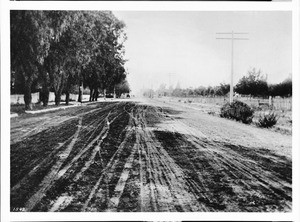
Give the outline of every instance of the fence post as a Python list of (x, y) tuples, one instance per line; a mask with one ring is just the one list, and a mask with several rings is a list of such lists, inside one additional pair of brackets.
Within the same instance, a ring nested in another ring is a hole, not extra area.
[(269, 107), (273, 107), (273, 100), (272, 96), (269, 96)]

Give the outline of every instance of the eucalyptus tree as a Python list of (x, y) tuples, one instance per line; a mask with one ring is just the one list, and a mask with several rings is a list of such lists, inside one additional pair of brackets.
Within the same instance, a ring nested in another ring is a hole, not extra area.
[(67, 86), (69, 88), (72, 77), (73, 69), (76, 65), (72, 59), (72, 52), (77, 48), (71, 43), (73, 43), (70, 31), (68, 28), (63, 34), (57, 42), (53, 42), (50, 47), (49, 53), (45, 60), (45, 66), (48, 73), (49, 73), (51, 85), (49, 86), (53, 89), (55, 96), (55, 104), (59, 106), (61, 99), (61, 95)]
[(69, 42), (73, 43), (73, 51), (69, 53), (69, 56), (72, 55), (70, 61), (75, 68), (73, 68), (73, 74), (79, 87), (79, 92), (78, 101), (81, 102), (82, 90), (83, 86), (88, 86), (91, 91), (97, 91), (98, 87), (99, 87), (103, 70), (103, 61), (107, 58), (101, 54), (101, 48), (102, 48), (109, 43), (106, 40), (108, 34), (107, 29), (107, 24), (115, 22), (116, 19), (111, 12), (101, 11), (79, 11), (74, 14), (75, 19), (73, 24), (70, 29), (71, 37)]
[(90, 55), (90, 62), (84, 69), (82, 73), (83, 74), (82, 78), (84, 82), (84, 87), (89, 87), (90, 91), (90, 100), (96, 100), (98, 96), (98, 89), (100, 88), (105, 95), (107, 89), (110, 89), (116, 84), (122, 80), (118, 75), (124, 75), (125, 72), (120, 73), (121, 67), (123, 71), (124, 70), (123, 66), (125, 62), (123, 58), (124, 52), (124, 48), (123, 44), (126, 39), (124, 31), (125, 24), (119, 20), (110, 12), (90, 12), (89, 17), (92, 17), (94, 20), (93, 24), (88, 27), (92, 28), (89, 30), (91, 34), (90, 37), (91, 41), (89, 45), (91, 46), (89, 51)]
[(25, 109), (32, 109), (31, 99), (32, 101), (31, 92), (31, 87), (34, 81), (38, 76), (38, 70), (39, 66), (43, 64), (45, 56), (46, 56), (49, 50), (50, 45), (50, 41), (54, 36), (53, 30), (49, 28), (48, 21), (47, 17), (43, 11), (34, 11), (16, 10), (12, 10), (10, 14), (11, 48), (11, 73), (22, 76), (24, 80), (24, 95)]
[(117, 84), (115, 88), (116, 94), (116, 95), (118, 98), (124, 93), (129, 93), (130, 91), (130, 87), (128, 82), (125, 78), (123, 81)]
[(24, 97), (26, 109), (31, 109), (31, 89), (33, 82), (40, 82), (43, 100), (43, 104), (47, 106), (49, 92), (51, 88), (55, 94), (55, 102), (57, 106), (60, 102), (61, 94), (66, 92), (66, 102), (68, 105), (70, 89), (75, 85), (79, 85), (79, 101), (81, 101), (81, 91), (83, 85), (88, 86), (94, 93), (94, 98), (98, 96), (98, 88), (107, 89), (126, 78), (125, 72), (123, 67), (125, 62), (123, 58), (124, 52), (123, 44), (126, 39), (124, 31), (125, 24), (108, 11), (11, 11), (11, 61), (12, 73), (14, 80), (19, 74), (24, 82)]
[[(71, 87), (75, 84), (82, 85), (82, 70), (90, 63), (91, 59), (91, 30), (93, 20), (88, 12), (74, 11), (69, 11), (67, 12), (57, 12), (58, 14), (67, 13), (64, 15), (57, 18), (65, 20), (64, 19), (69, 21), (68, 26), (57, 41), (52, 43), (49, 52), (48, 56), (46, 59), (46, 66), (49, 73), (50, 74), (51, 84), (55, 94), (55, 101), (56, 105), (60, 105), (61, 95), (64, 91), (66, 95), (66, 104), (69, 104), (69, 93)], [(81, 96), (79, 100), (81, 102)]]
[(84, 88), (88, 87), (90, 90), (90, 96), (89, 101), (97, 101), (98, 96), (99, 92), (98, 90), (101, 84), (101, 73), (103, 72), (103, 68), (99, 60), (101, 58), (98, 56), (95, 58), (93, 58), (91, 63), (84, 69), (82, 74), (84, 79), (83, 80), (84, 84)]
[(47, 95), (49, 83), (48, 82), (47, 74), (44, 68), (44, 61), (46, 57), (48, 57), (50, 48), (53, 43), (58, 42), (62, 34), (69, 24), (71, 20), (67, 18), (67, 13), (62, 11), (40, 11), (18, 10), (13, 10), (10, 15), (11, 21), (11, 67), (12, 71), (24, 77), (24, 93), (25, 109), (32, 109), (31, 98), (31, 87), (34, 81), (39, 78), (45, 83), (42, 86), (43, 90)]
[(123, 44), (126, 39), (126, 35), (123, 35), (123, 27), (124, 27), (122, 23), (118, 23), (111, 27), (110, 26), (109, 33), (112, 35), (108, 35), (106, 39), (106, 45), (102, 49), (102, 53), (106, 59), (103, 60), (103, 64), (104, 70), (103, 68), (102, 82), (101, 86), (103, 91), (111, 91), (114, 89), (115, 85), (119, 83), (126, 78), (126, 73), (124, 67), (125, 61), (123, 57), (124, 53), (123, 48)]
[(84, 22), (81, 11), (54, 11), (50, 16), (52, 20), (52, 24), (65, 24), (64, 29), (59, 37), (56, 41), (52, 41), (47, 58), (45, 60), (45, 66), (50, 77), (50, 86), (53, 90), (55, 95), (55, 104), (59, 105), (61, 100), (61, 96), (63, 92), (66, 94), (66, 104), (69, 104), (69, 92), (72, 85), (77, 84), (79, 75), (76, 73), (80, 72), (81, 68), (83, 64), (83, 60), (79, 51), (86, 46), (86, 43), (82, 33), (82, 27), (77, 23)]

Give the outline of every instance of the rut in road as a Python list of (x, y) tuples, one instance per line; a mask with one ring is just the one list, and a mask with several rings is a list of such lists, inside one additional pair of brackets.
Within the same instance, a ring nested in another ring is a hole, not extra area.
[[(88, 146), (87, 142), (91, 143), (96, 135), (102, 136), (98, 134), (101, 130), (104, 123), (107, 123), (107, 118), (112, 108), (120, 105), (114, 103), (94, 108), (92, 110), (88, 107), (80, 112), (70, 120), (63, 122), (65, 124), (53, 125), (44, 131), (40, 132), (33, 136), (27, 138), (23, 141), (11, 145), (11, 160), (12, 164), (11, 171), (11, 201), (21, 206), (24, 204), (29, 211), (36, 205), (45, 194), (44, 193), (55, 185), (57, 181), (61, 181), (64, 174), (70, 167), (68, 163), (76, 157), (80, 157), (78, 153), (81, 147), (89, 146), (92, 147), (93, 143)], [(13, 164), (16, 160), (20, 164)], [(29, 195), (30, 199), (26, 199)], [(81, 154), (84, 153), (81, 149)]]
[(162, 143), (166, 150), (179, 166), (187, 172), (186, 178), (190, 188), (198, 197), (198, 200), (206, 205), (210, 211), (237, 211), (237, 209), (244, 211), (290, 211), (292, 200), (292, 167), (291, 160), (265, 149), (257, 149), (253, 147), (245, 147), (227, 143), (223, 141), (215, 141), (208, 139), (206, 135), (201, 132), (197, 133), (195, 130), (178, 119), (169, 116), (170, 120), (167, 125), (162, 126), (162, 129), (154, 131), (156, 136)]
[(36, 204), (42, 199), (45, 192), (47, 192), (51, 185), (53, 183), (61, 177), (61, 173), (60, 175), (59, 172), (60, 168), (69, 155), (78, 137), (82, 124), (82, 120), (80, 117), (78, 125), (78, 128), (73, 137), (68, 147), (57, 154), (59, 158), (57, 162), (53, 165), (49, 173), (45, 177), (41, 183), (40, 188), (32, 197), (31, 196), (27, 202), (26, 201), (25, 208), (29, 211), (31, 211)]
[[(291, 176), (291, 160), (282, 156), (277, 155), (268, 150), (240, 146), (219, 141), (211, 140), (202, 132), (184, 123), (180, 118), (176, 118), (176, 112), (162, 107), (157, 107), (133, 103), (108, 103), (104, 105), (83, 108), (68, 121), (64, 121), (45, 130), (44, 135), (40, 132), (35, 135), (38, 139), (29, 136), (24, 143), (18, 142), (12, 146), (12, 152), (15, 156), (11, 162), (22, 161), (24, 166), (12, 168), (11, 207), (25, 207), (29, 211), (109, 211), (175, 212), (182, 211), (195, 212), (214, 211), (290, 211), (292, 199)], [(57, 141), (44, 141), (43, 135), (57, 136)], [(28, 156), (33, 157), (32, 161), (28, 161)]]

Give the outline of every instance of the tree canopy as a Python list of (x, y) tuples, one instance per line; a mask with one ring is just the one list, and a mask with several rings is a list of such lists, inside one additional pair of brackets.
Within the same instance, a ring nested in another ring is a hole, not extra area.
[[(243, 76), (238, 82), (234, 88), (234, 91), (242, 95), (257, 97), (264, 97), (273, 96), (288, 97), (292, 96), (292, 80), (291, 75), (286, 79), (282, 82), (277, 84), (268, 84), (265, 76), (263, 75), (261, 70), (257, 70), (254, 68), (248, 71), (247, 75)], [(208, 97), (223, 96), (227, 96), (230, 90), (230, 85), (228, 84), (222, 83), (216, 86), (206, 86), (208, 87), (201, 86), (194, 88), (181, 88), (178, 83), (175, 89), (170, 86), (168, 90), (165, 84), (161, 84), (156, 91), (146, 89), (144, 95), (149, 96), (149, 95), (153, 96), (153, 94), (160, 96), (188, 97), (194, 97), (203, 96)]]
[(68, 96), (71, 89), (75, 85), (87, 87), (94, 92), (93, 96), (98, 96), (98, 90), (111, 90), (118, 84), (126, 79), (126, 72), (124, 68), (124, 42), (127, 38), (124, 30), (125, 24), (119, 20), (109, 11), (36, 11), (16, 10), (11, 12), (11, 78), (16, 84), (12, 83), (13, 91), (22, 91), (24, 94), (25, 105), (26, 109), (31, 109), (31, 94), (32, 88), (41, 88), (41, 92), (45, 95), (43, 103), (47, 105), (47, 96), (50, 90), (54, 91), (56, 104), (60, 104), (60, 98), (62, 93), (66, 93), (68, 101)]
[(269, 87), (269, 94), (272, 96), (276, 96), (287, 97), (292, 96), (292, 79), (293, 78), (289, 77), (282, 82), (278, 84), (270, 84)]
[(235, 87), (234, 91), (240, 94), (256, 96), (263, 96), (268, 94), (268, 86), (265, 75), (263, 77), (261, 70), (257, 70), (254, 68), (250, 70), (249, 70), (246, 76), (243, 76), (239, 81)]

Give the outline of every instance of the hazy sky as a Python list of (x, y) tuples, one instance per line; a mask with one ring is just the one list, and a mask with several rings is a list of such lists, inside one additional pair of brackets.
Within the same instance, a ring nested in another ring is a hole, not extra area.
[(231, 40), (217, 40), (216, 32), (246, 32), (250, 34), (240, 37), (249, 37), (248, 41), (234, 41), (234, 84), (252, 67), (262, 70), (263, 74), (268, 74), (268, 82), (274, 83), (283, 81), (292, 71), (292, 18), (290, 12), (176, 12), (163, 11), (159, 12), (117, 11), (115, 15), (126, 23), (126, 31), (128, 38), (125, 44), (127, 62), (126, 66), (129, 72), (129, 82), (134, 92), (142, 88), (156, 88), (162, 83), (170, 84), (174, 86), (179, 82), (181, 87), (214, 86), (222, 82), (229, 84), (231, 68)]

